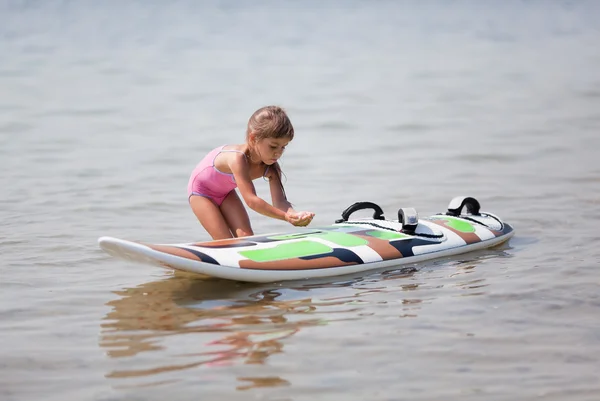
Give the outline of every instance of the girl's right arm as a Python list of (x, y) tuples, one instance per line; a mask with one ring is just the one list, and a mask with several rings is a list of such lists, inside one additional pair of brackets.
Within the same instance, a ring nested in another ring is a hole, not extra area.
[(287, 221), (293, 224), (302, 218), (295, 212), (288, 213), (273, 206), (261, 198), (257, 194), (249, 173), (249, 166), (245, 156), (242, 154), (236, 154), (230, 164), (230, 167), (239, 190), (245, 203), (253, 210), (263, 215), (281, 220)]

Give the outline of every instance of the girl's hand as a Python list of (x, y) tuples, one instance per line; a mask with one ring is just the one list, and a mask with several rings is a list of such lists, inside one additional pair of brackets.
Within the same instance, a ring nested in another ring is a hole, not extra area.
[(311, 212), (303, 212), (287, 211), (285, 218), (286, 221), (295, 226), (303, 227), (308, 225), (312, 220), (315, 214)]

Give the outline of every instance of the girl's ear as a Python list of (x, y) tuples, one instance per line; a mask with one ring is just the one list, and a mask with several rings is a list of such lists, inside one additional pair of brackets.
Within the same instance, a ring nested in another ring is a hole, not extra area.
[(254, 132), (250, 132), (248, 138), (250, 143), (256, 143), (256, 134)]

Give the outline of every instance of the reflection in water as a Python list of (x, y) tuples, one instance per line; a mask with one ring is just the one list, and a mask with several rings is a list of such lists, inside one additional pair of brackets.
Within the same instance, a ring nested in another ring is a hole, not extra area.
[[(195, 334), (201, 335), (202, 343), (196, 344), (194, 350), (201, 348), (201, 352), (178, 355), (188, 360), (192, 358), (193, 362), (144, 369), (110, 372), (108, 377), (126, 377), (143, 376), (196, 367), (201, 365), (216, 366), (228, 365), (238, 360), (248, 364), (262, 364), (270, 355), (282, 352), (283, 344), (281, 340), (294, 334), (302, 327), (322, 324), (324, 320), (311, 316), (300, 319), (290, 319), (288, 315), (300, 315), (313, 309), (310, 299), (275, 300), (281, 293), (271, 289), (265, 290), (253, 285), (212, 280), (204, 281), (175, 276), (169, 279), (145, 284), (139, 287), (116, 292), (121, 298), (107, 303), (114, 308), (104, 319), (101, 346), (108, 349), (107, 355), (114, 358), (133, 357), (145, 351), (159, 351), (165, 348), (164, 343), (168, 337)], [(264, 386), (264, 379), (253, 379), (259, 385)], [(274, 382), (272, 378), (266, 382)]]
[[(149, 351), (164, 352), (184, 346), (171, 347), (167, 345), (170, 338), (189, 341), (189, 335), (194, 335), (191, 352), (165, 356), (166, 363), (157, 366), (111, 371), (106, 377), (119, 378), (142, 377), (199, 367), (217, 367), (230, 366), (236, 363), (251, 364), (264, 364), (269, 356), (283, 352), (284, 341), (303, 328), (327, 324), (333, 321), (359, 319), (372, 313), (362, 313), (369, 302), (360, 299), (379, 293), (417, 288), (417, 284), (405, 283), (395, 288), (384, 285), (384, 281), (409, 278), (415, 270), (408, 268), (380, 274), (378, 279), (355, 278), (336, 281), (312, 280), (293, 287), (235, 282), (220, 280), (197, 280), (193, 275), (177, 274), (170, 278), (115, 292), (120, 297), (107, 304), (113, 308), (104, 319), (100, 344), (111, 358), (130, 360), (141, 356)], [(237, 389), (288, 385), (287, 381), (278, 377), (245, 377), (237, 379), (244, 382)], [(414, 300), (405, 300), (406, 304), (415, 304)], [(172, 363), (183, 359), (186, 363)], [(321, 293), (327, 294), (319, 299)]]
[(270, 387), (289, 386), (290, 384), (289, 382), (278, 377), (267, 377), (263, 378), (249, 377), (240, 377), (238, 381), (247, 382), (244, 384), (236, 387), (237, 390), (248, 390), (253, 388), (266, 387)]
[(511, 257), (510, 253), (506, 252), (507, 249), (512, 249), (508, 243), (505, 243), (496, 248), (486, 250), (483, 252), (473, 254), (469, 254), (470, 258), (458, 261), (456, 265), (456, 271), (448, 277), (460, 279), (462, 280), (453, 285), (458, 288), (461, 289), (460, 296), (480, 296), (487, 293), (482, 289), (489, 286), (485, 277), (469, 278), (469, 275), (475, 273), (477, 265), (489, 259), (494, 259), (500, 257)]
[[(420, 266), (426, 272), (415, 276), (416, 268), (411, 266), (362, 276), (322, 279), (282, 284), (258, 284), (234, 282), (223, 280), (202, 280), (193, 275), (177, 273), (170, 278), (115, 292), (119, 297), (107, 304), (113, 308), (104, 318), (100, 343), (109, 357), (122, 361), (124, 367), (106, 374), (111, 378), (128, 378), (161, 375), (152, 385), (174, 382), (168, 374), (200, 367), (209, 368), (230, 367), (240, 363), (264, 365), (270, 356), (283, 353), (285, 342), (301, 330), (344, 320), (359, 320), (369, 316), (391, 313), (391, 317), (416, 318), (422, 307), (438, 298), (442, 287), (458, 289), (463, 295), (478, 295), (486, 284), (483, 278), (468, 278), (480, 261), (493, 256), (488, 253), (461, 260), (448, 260)], [(237, 377), (239, 390), (261, 387), (288, 386), (290, 382), (278, 376), (268, 375), (264, 377), (244, 376)], [(445, 268), (439, 268), (439, 264), (456, 267), (449, 277)], [(378, 305), (394, 306), (381, 309)]]

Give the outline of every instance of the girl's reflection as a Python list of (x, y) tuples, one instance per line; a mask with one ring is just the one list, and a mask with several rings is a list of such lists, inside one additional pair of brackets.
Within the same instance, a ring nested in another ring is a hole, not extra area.
[(321, 320), (316, 318), (298, 319), (291, 323), (285, 315), (302, 313), (310, 308), (311, 298), (284, 300), (277, 300), (281, 293), (272, 289), (263, 289), (258, 286), (214, 280), (205, 281), (193, 280), (185, 276), (176, 276), (169, 279), (147, 283), (137, 287), (115, 292), (121, 297), (108, 303), (113, 309), (104, 319), (101, 346), (108, 349), (107, 354), (112, 357), (130, 357), (144, 351), (159, 350), (163, 347), (157, 343), (158, 338), (191, 333), (219, 333), (218, 338), (204, 343), (209, 347), (218, 345), (225, 350), (203, 352), (197, 355), (213, 356), (212, 360), (207, 359), (201, 363), (218, 362), (223, 363), (234, 358), (242, 358), (251, 363), (262, 363), (270, 354), (281, 351), (282, 345), (279, 340), (293, 334), (301, 327), (319, 324)]
[[(416, 282), (408, 282), (415, 272), (415, 268), (402, 268), (381, 273), (375, 276), (304, 282), (292, 287), (282, 287), (275, 284), (255, 284), (216, 280), (199, 280), (196, 276), (179, 273), (170, 278), (115, 292), (118, 298), (106, 304), (113, 308), (103, 319), (100, 345), (109, 357), (120, 359), (127, 369), (109, 372), (108, 377), (140, 377), (204, 366), (215, 367), (239, 363), (250, 364), (264, 364), (271, 355), (283, 353), (285, 340), (303, 328), (326, 324), (338, 320), (358, 319), (372, 314), (370, 302), (377, 303), (379, 298), (389, 298), (386, 293), (397, 291), (412, 293), (420, 287)], [(416, 294), (403, 301), (401, 295), (397, 299), (401, 304), (397, 312), (399, 317), (416, 317), (421, 304)], [(157, 358), (161, 365), (149, 367), (140, 356), (148, 351), (168, 354)], [(266, 382), (261, 378), (249, 378), (243, 387), (268, 383), (284, 383), (284, 379), (271, 377)], [(185, 349), (191, 351), (173, 355), (173, 349)], [(182, 345), (182, 341), (190, 342), (190, 333), (194, 336), (189, 346)]]

